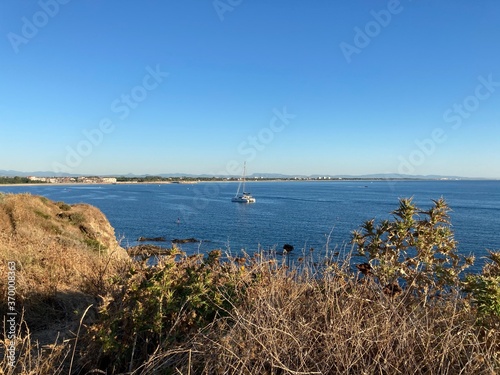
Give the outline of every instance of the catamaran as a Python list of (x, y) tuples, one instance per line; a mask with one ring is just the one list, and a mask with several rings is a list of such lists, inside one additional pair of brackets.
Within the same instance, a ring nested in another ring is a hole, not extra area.
[[(246, 166), (246, 162), (244, 162), (244, 165), (242, 178), (240, 181), (236, 195), (232, 198), (232, 202), (243, 203), (255, 203), (256, 199), (249, 193), (245, 192), (245, 188)], [(242, 191), (241, 195), (240, 191)]]

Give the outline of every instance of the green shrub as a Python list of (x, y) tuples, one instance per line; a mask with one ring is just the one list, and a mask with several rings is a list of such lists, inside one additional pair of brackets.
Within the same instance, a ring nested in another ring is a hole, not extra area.
[(56, 205), (63, 211), (67, 211), (71, 210), (71, 206), (70, 205), (65, 203), (66, 202), (56, 202)]
[(38, 216), (42, 218), (47, 220), (50, 219), (50, 215), (47, 214), (41, 211), (37, 210), (35, 210), (34, 213)]
[(87, 246), (94, 251), (98, 252), (101, 251), (107, 250), (107, 247), (97, 240), (92, 238), (85, 238), (84, 241)]
[(481, 274), (477, 275), (468, 275), (466, 279), (466, 285), (465, 290), (471, 294), (472, 299), (478, 310), (478, 319), (480, 323), (489, 326), (500, 328), (500, 252), (490, 252), (488, 258), (490, 262), (485, 265)]
[(397, 210), (393, 211), (393, 220), (386, 220), (376, 226), (374, 219), (365, 222), (360, 231), (354, 231), (352, 241), (357, 247), (359, 255), (367, 258), (368, 264), (363, 273), (373, 275), (374, 279), (387, 288), (397, 287), (401, 281), (412, 295), (429, 295), (443, 292), (454, 286), (459, 286), (460, 282), (459, 276), (461, 272), (473, 263), (474, 257), (464, 258), (459, 256), (456, 251), (456, 245), (450, 223), (448, 213), (450, 209), (443, 198), (433, 201), (433, 205), (430, 209), (425, 211), (420, 209), (413, 204), (412, 199), (401, 199)]
[(76, 212), (69, 215), (69, 219), (72, 224), (75, 225), (80, 225), (86, 221), (86, 220), (85, 216), (81, 213), (80, 212)]
[[(222, 265), (219, 260), (221, 254), (219, 250), (213, 251), (205, 258), (199, 255), (187, 257), (174, 248), (170, 255), (163, 258), (157, 266), (153, 267), (137, 264), (132, 267), (124, 278), (116, 282), (119, 291), (110, 302), (102, 307), (100, 322), (95, 335), (102, 350), (101, 365), (113, 371), (123, 371), (146, 360), (158, 347), (165, 347), (176, 342), (180, 342), (226, 313), (231, 309), (236, 297), (236, 280), (237, 272), (231, 271), (229, 265)], [(181, 255), (180, 261), (175, 259)]]

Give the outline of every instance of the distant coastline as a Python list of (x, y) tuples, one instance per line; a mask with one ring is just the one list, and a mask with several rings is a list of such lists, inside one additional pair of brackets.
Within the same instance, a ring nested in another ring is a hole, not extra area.
[[(58, 184), (102, 184), (125, 183), (151, 183), (155, 184), (213, 182), (239, 182), (242, 175), (203, 174), (173, 173), (141, 174), (109, 174), (105, 175), (91, 174), (57, 173), (50, 171), (34, 171), (26, 172), (15, 170), (0, 170), (0, 185), (43, 183)], [(347, 174), (313, 174), (309, 175), (255, 172), (245, 177), (248, 182), (259, 181), (273, 181), (277, 182), (284, 181), (396, 181), (423, 180), (427, 181), (440, 180), (499, 180), (500, 176), (487, 178), (478, 176), (470, 177), (451, 175), (416, 175), (393, 173), (375, 173), (355, 175)]]
[[(147, 185), (157, 184), (161, 185), (176, 184), (218, 183), (233, 183), (238, 182), (241, 180), (235, 177), (225, 178), (217, 178), (219, 177), (208, 178), (204, 177), (200, 178), (166, 178), (156, 179), (128, 178), (124, 180), (114, 181), (92, 180), (84, 181), (69, 181), (64, 178), (50, 178), (51, 181), (42, 181), (36, 180), (32, 181), (22, 178), (24, 180), (19, 182), (19, 178), (13, 177), (0, 177), (0, 186), (86, 186), (109, 185), (132, 185), (136, 184)], [(358, 181), (362, 182), (387, 181), (496, 181), (499, 179), (475, 178), (421, 178), (423, 177), (387, 178), (353, 177), (341, 178), (335, 178), (255, 178), (247, 179), (247, 183), (262, 182), (339, 182)]]

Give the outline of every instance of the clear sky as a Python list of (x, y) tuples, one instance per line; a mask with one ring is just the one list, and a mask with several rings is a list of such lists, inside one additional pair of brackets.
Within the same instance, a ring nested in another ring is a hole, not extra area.
[(388, 1), (358, 0), (215, 0), (148, 1), (6, 0), (0, 1), (0, 168), (27, 171), (63, 171), (82, 174), (233, 173), (246, 159), (249, 173), (322, 174), (411, 173), (500, 178), (500, 3), (496, 0), (392, 0)]

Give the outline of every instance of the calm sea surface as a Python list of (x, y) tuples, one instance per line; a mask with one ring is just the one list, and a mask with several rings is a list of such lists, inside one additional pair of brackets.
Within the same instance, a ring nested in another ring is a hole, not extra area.
[[(251, 253), (259, 249), (280, 251), (285, 243), (295, 246), (294, 256), (301, 256), (302, 252), (314, 247), (316, 254), (324, 251), (329, 240), (329, 248), (342, 249), (349, 241), (351, 232), (368, 219), (375, 218), (380, 220), (390, 217), (390, 212), (398, 207), (398, 198), (413, 197), (418, 206), (425, 209), (431, 206), (431, 199), (444, 197), (453, 210), (451, 216), (455, 237), (459, 243), (459, 252), (466, 254), (474, 253), (477, 259), (487, 254), (486, 250), (500, 250), (500, 181), (399, 181), (395, 182), (377, 181), (336, 181), (332, 182), (249, 182), (246, 187), (256, 198), (258, 203), (247, 205), (230, 202), (237, 189), (236, 183), (212, 183), (184, 184), (72, 185), (60, 186), (54, 185), (0, 186), (0, 192), (27, 192), (45, 196), (50, 199), (70, 203), (87, 203), (97, 206), (104, 212), (115, 229), (117, 238), (126, 246), (136, 245), (138, 237), (164, 237), (168, 239), (195, 237), (202, 243), (182, 245), (183, 250), (206, 252), (219, 247), (237, 254), (242, 248)], [(477, 266), (483, 262), (478, 259)]]

